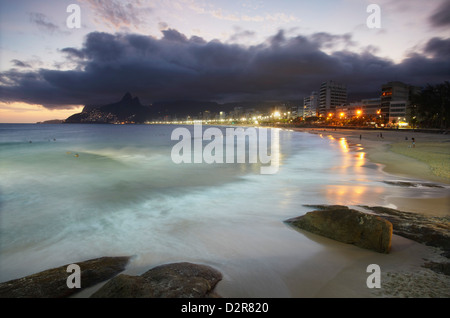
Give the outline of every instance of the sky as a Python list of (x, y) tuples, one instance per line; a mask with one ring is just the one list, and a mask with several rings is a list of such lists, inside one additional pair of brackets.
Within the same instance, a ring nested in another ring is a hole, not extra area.
[[(161, 101), (180, 100), (195, 100), (225, 102), (249, 100), (300, 100), (317, 89), (323, 81), (334, 80), (346, 84), (350, 98), (378, 97), (382, 83), (398, 80), (417, 86), (441, 83), (450, 79), (450, 0), (276, 0), (108, 0), (0, 0), (0, 122), (34, 122), (53, 119), (63, 119), (82, 110), (83, 105), (117, 102), (128, 90), (145, 104)], [(79, 6), (79, 19), (74, 19), (75, 11), (68, 10), (73, 3)], [(381, 11), (367, 11), (373, 3)]]

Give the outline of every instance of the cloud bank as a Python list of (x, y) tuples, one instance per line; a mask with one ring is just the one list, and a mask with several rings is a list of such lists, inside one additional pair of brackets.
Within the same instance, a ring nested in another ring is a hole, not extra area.
[(117, 100), (124, 92), (129, 91), (146, 103), (161, 101), (185, 100), (237, 101), (244, 100), (299, 100), (312, 91), (317, 90), (323, 81), (334, 80), (347, 84), (350, 95), (378, 96), (381, 85), (387, 81), (398, 80), (417, 85), (442, 82), (449, 79), (450, 69), (450, 39), (433, 38), (426, 44), (421, 52), (416, 52), (400, 63), (376, 56), (370, 48), (360, 53), (351, 52), (347, 49), (355, 45), (350, 34), (336, 35), (322, 32), (307, 36), (300, 35), (287, 37), (283, 29), (258, 45), (248, 47), (217, 41), (206, 41), (202, 38), (195, 36), (189, 38), (175, 29), (164, 29), (160, 39), (149, 36), (134, 34), (92, 32), (87, 35), (81, 47), (69, 47), (59, 50), (72, 63), (76, 62), (76, 67), (70, 70), (15, 68), (0, 74), (0, 100), (4, 102), (19, 101), (43, 105), (48, 108), (66, 108), (71, 105), (104, 103)]
[(450, 25), (450, 0), (444, 0), (441, 5), (437, 8), (435, 12), (429, 19), (430, 23), (435, 27), (441, 28), (447, 27), (447, 29)]

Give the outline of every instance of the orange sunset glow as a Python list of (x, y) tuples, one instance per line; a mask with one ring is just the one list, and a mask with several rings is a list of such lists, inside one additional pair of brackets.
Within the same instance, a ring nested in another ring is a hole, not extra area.
[(59, 109), (51, 110), (46, 108), (41, 105), (22, 103), (24, 102), (16, 102), (12, 103), (0, 103), (0, 119), (2, 123), (34, 123), (43, 121), (59, 119), (61, 120), (65, 119), (74, 113), (81, 112), (83, 106), (75, 106), (69, 109)]

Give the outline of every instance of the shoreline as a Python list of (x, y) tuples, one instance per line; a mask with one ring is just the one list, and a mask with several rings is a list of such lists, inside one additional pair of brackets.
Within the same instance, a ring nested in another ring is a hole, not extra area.
[[(412, 182), (420, 184), (424, 182), (432, 186), (436, 184), (446, 188), (450, 185), (450, 135), (422, 133), (407, 131), (373, 131), (346, 129), (333, 130), (327, 129), (294, 128), (293, 131), (302, 132), (319, 135), (330, 136), (337, 139), (345, 138), (349, 144), (357, 145), (361, 151), (365, 153), (367, 158), (370, 162), (381, 166), (381, 171), (391, 178), (406, 178)], [(449, 191), (443, 191), (442, 195), (435, 197), (423, 197), (419, 198), (409, 197), (388, 197), (388, 203), (395, 205), (399, 210), (423, 214), (431, 216), (450, 216), (450, 195)], [(415, 138), (415, 148), (412, 148), (412, 138)], [(441, 165), (440, 169), (433, 169), (433, 165)], [(383, 138), (379, 137), (381, 132)]]
[[(398, 130), (385, 131), (371, 130), (341, 129), (337, 130), (321, 128), (292, 128), (293, 131), (304, 132), (314, 134), (330, 135), (337, 139), (344, 138), (353, 143), (360, 144), (363, 148), (371, 162), (384, 165), (383, 171), (389, 174), (410, 178), (416, 178), (433, 182), (437, 182), (450, 185), (450, 165), (445, 165), (441, 170), (433, 169), (436, 159), (435, 157), (439, 155), (439, 159), (443, 158), (446, 162), (450, 164), (450, 135), (424, 133)], [(415, 148), (412, 148), (412, 138), (415, 138)], [(428, 149), (431, 144), (433, 149)]]
[[(331, 136), (336, 139), (346, 138), (352, 152), (362, 151), (366, 153), (365, 157), (372, 163), (381, 166), (381, 170), (388, 177), (406, 178), (412, 182), (400, 181), (398, 185), (405, 183), (435, 186), (443, 188), (442, 195), (437, 197), (421, 198), (399, 197), (386, 197), (386, 204), (395, 206), (397, 210), (419, 214), (429, 218), (440, 217), (450, 218), (450, 194), (447, 189), (450, 182), (450, 136), (406, 131), (378, 131), (333, 129), (319, 128), (293, 128), (294, 131), (326, 136)], [(365, 264), (365, 260), (357, 258), (353, 260), (331, 281), (326, 286), (327, 290), (323, 289), (316, 297), (378, 297), (399, 298), (418, 297), (438, 297), (450, 297), (450, 276), (433, 272), (424, 266), (427, 261), (448, 264), (448, 257), (441, 254), (442, 250), (431, 247), (394, 234), (392, 237), (393, 247), (390, 261), (379, 255), (370, 256), (375, 264), (384, 264), (382, 271), (382, 278), (385, 288), (367, 293), (359, 286), (353, 286), (360, 294), (351, 289), (352, 285), (346, 287), (347, 294), (341, 295), (341, 287), (352, 280), (352, 278)], [(431, 165), (440, 159), (445, 169), (435, 171)], [(414, 149), (411, 137), (415, 139)], [(393, 259), (398, 256), (397, 262)], [(397, 263), (401, 259), (401, 264)]]
[[(365, 157), (373, 164), (381, 165), (381, 171), (391, 178), (396, 176), (410, 180), (412, 184), (424, 181), (431, 185), (438, 184), (444, 188), (441, 196), (428, 198), (386, 197), (386, 203), (395, 205), (397, 210), (420, 214), (430, 218), (437, 217), (450, 217), (450, 195), (447, 188), (450, 183), (450, 135), (423, 133), (408, 131), (389, 131), (344, 129), (316, 128), (291, 128), (295, 131), (325, 136), (331, 136), (336, 139), (346, 138), (348, 145), (353, 144), (349, 151), (360, 151), (366, 153)], [(363, 258), (355, 258), (331, 281), (321, 291), (316, 297), (422, 297), (426, 293), (435, 297), (449, 297), (450, 293), (448, 286), (450, 282), (449, 276), (435, 273), (423, 267), (426, 261), (435, 261), (448, 264), (448, 259), (440, 254), (441, 250), (411, 240), (394, 234), (392, 238), (393, 247), (389, 258), (378, 255), (370, 256), (375, 264), (382, 264), (382, 283), (385, 288), (367, 293), (367, 289), (352, 285), (346, 287), (345, 295), (340, 295), (342, 286), (354, 280), (353, 276), (358, 273), (366, 263)], [(436, 161), (441, 161), (444, 167), (440, 170), (433, 170)], [(414, 149), (412, 142), (413, 137), (415, 141)], [(354, 292), (359, 289), (361, 294)], [(393, 260), (398, 257), (397, 261)]]
[[(313, 243), (322, 246), (322, 251), (306, 262), (294, 264), (291, 268), (280, 261), (273, 263), (273, 268), (263, 264), (270, 271), (280, 275), (285, 288), (282, 292), (289, 292), (292, 298), (320, 298), (324, 297), (341, 298), (384, 297), (423, 297), (421, 290), (425, 284), (428, 292), (436, 290), (436, 297), (447, 297), (442, 287), (433, 287), (448, 281), (448, 275), (444, 279), (423, 267), (424, 259), (442, 261), (436, 249), (393, 234), (393, 249), (391, 254), (385, 255), (369, 252), (315, 235), (294, 233), (286, 233), (294, 238), (291, 242), (295, 242), (295, 235), (306, 235)], [(326, 129), (288, 129), (316, 134), (331, 135), (336, 139), (345, 138), (350, 146), (350, 151), (364, 151), (370, 162), (386, 166), (382, 170), (392, 178), (392, 173), (385, 170), (389, 166), (398, 176), (442, 183), (433, 178), (430, 179), (429, 166), (415, 159), (396, 153), (392, 156), (387, 156), (390, 150), (389, 146), (394, 143), (405, 144), (401, 141), (405, 134), (385, 135), (382, 140), (375, 131), (369, 136), (366, 131), (361, 133), (355, 130), (349, 131), (337, 131)], [(219, 283), (216, 290), (224, 297), (241, 298), (241, 287), (251, 285), (251, 291), (258, 291), (258, 286), (265, 287), (261, 282), (261, 277), (252, 272), (254, 268), (236, 268), (219, 263), (212, 263), (211, 265), (220, 270), (224, 275), (224, 280)], [(448, 215), (448, 194), (445, 198), (389, 198), (401, 211), (416, 212), (432, 217), (435, 213)], [(389, 290), (373, 291), (364, 286), (368, 275), (366, 269), (368, 264), (382, 264), (382, 281)], [(208, 264), (208, 259), (168, 259), (154, 255), (162, 264), (186, 261)], [(291, 231), (281, 221), (275, 225), (278, 234)], [(97, 287), (92, 290), (87, 290), (74, 297), (84, 298), (90, 296)], [(412, 289), (405, 294), (393, 293), (403, 283), (405, 290)], [(416, 137), (417, 145), (428, 142), (420, 136)], [(290, 244), (291, 253), (298, 253), (298, 246)], [(405, 162), (400, 165), (394, 165), (399, 155)], [(401, 277), (408, 277), (416, 282), (410, 285)], [(376, 161), (377, 158), (386, 161), (386, 165)], [(255, 261), (264, 261), (259, 254)], [(236, 278), (244, 280), (235, 285)], [(450, 137), (443, 136), (442, 140), (449, 140)], [(129, 266), (133, 267), (136, 271), (136, 262)], [(416, 176), (408, 175), (412, 170)], [(242, 277), (238, 275), (251, 275), (248, 277)], [(400, 170), (405, 165), (408, 169)], [(435, 138), (429, 142), (436, 142)], [(289, 254), (286, 259), (290, 261)], [(435, 210), (430, 212), (430, 207)], [(303, 210), (299, 209), (299, 215)]]

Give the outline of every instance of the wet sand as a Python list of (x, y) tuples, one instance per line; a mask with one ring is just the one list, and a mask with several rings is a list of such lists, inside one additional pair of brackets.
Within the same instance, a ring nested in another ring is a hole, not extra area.
[[(398, 130), (394, 130), (378, 131), (374, 130), (328, 129), (293, 129), (296, 130), (316, 134), (331, 135), (335, 138), (346, 138), (349, 143), (354, 143), (361, 144), (367, 154), (367, 156), (372, 162), (384, 165), (383, 170), (387, 173), (400, 176), (450, 184), (450, 135), (427, 133), (422, 133)], [(413, 148), (412, 138), (416, 140)]]
[[(445, 186), (450, 185), (450, 135), (411, 132), (399, 130), (374, 131), (343, 129), (294, 129), (300, 131), (327, 136), (332, 135), (335, 139), (345, 138), (349, 144), (355, 144), (360, 145), (369, 160), (374, 163), (383, 165), (382, 170), (389, 175), (407, 178), (414, 182), (426, 182)], [(442, 196), (431, 198), (408, 198), (392, 197), (388, 199), (393, 204), (400, 210), (420, 213), (432, 216), (450, 216), (450, 191), (442, 191)], [(416, 139), (413, 149), (412, 138)]]
[[(390, 254), (382, 255), (375, 253), (368, 255), (347, 253), (345, 247), (340, 251), (348, 256), (348, 263), (339, 265), (334, 258), (333, 263), (341, 269), (338, 273), (315, 293), (314, 297), (336, 297), (340, 298), (357, 297), (376, 297), (425, 298), (450, 297), (450, 277), (430, 270), (423, 267), (424, 261), (434, 261), (447, 264), (449, 260), (441, 255), (442, 251), (410, 240), (397, 235), (393, 235), (392, 249)], [(448, 188), (450, 181), (450, 135), (409, 132), (405, 131), (382, 131), (315, 129), (296, 129), (294, 130), (327, 136), (332, 136), (337, 139), (345, 138), (349, 144), (356, 144), (366, 152), (366, 156), (371, 162), (383, 165), (383, 171), (388, 174), (410, 179), (412, 183), (416, 182), (423, 182), (443, 187), (442, 196), (429, 198), (414, 198), (394, 197), (388, 198), (388, 202), (394, 204), (398, 210), (418, 213), (429, 216), (450, 216), (450, 195)], [(380, 265), (382, 288), (374, 290), (363, 287), (361, 281), (369, 275), (361, 270), (371, 263)], [(299, 289), (295, 294), (301, 297), (302, 293)], [(411, 141), (415, 138), (415, 146)], [(295, 273), (292, 279), (295, 283)], [(333, 259), (328, 257), (328, 262)]]

